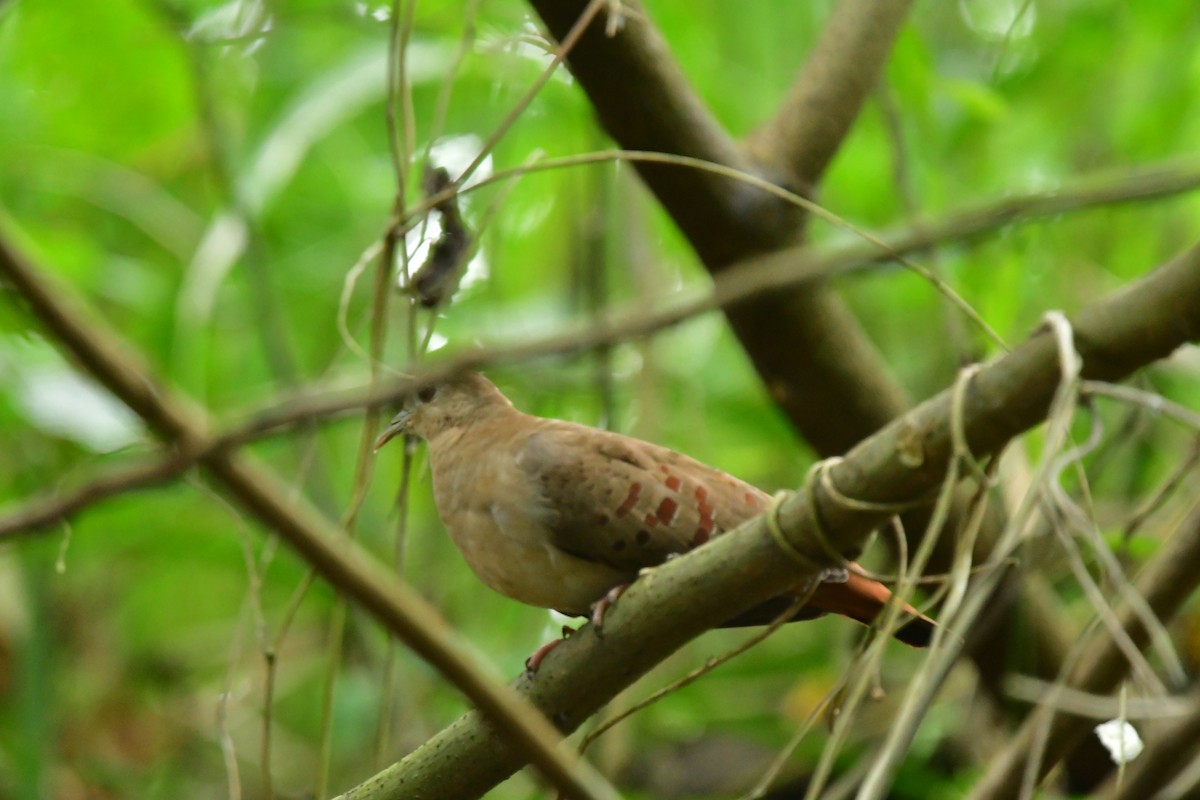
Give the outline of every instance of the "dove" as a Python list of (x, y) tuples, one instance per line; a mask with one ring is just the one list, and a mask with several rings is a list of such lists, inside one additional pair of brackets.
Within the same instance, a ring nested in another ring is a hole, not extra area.
[[(457, 549), (484, 584), (508, 598), (574, 616), (589, 616), (599, 624), (603, 608), (644, 569), (653, 568), (768, 510), (772, 497), (752, 485), (666, 447), (580, 424), (521, 413), (483, 374), (466, 373), (412, 396), (377, 439), (376, 450), (401, 433), (418, 437), (427, 442), (436, 509)], [(892, 595), (884, 585), (848, 569), (826, 569), (812, 594), (789, 622), (835, 613), (869, 625)], [(769, 624), (796, 600), (785, 596), (732, 616), (724, 626)], [(906, 605), (907, 620), (893, 635), (915, 648), (927, 645), (935, 623)]]

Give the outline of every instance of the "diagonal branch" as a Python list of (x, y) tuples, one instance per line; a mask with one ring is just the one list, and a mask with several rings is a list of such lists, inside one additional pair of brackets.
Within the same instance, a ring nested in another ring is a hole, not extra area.
[[(568, 732), (677, 648), (737, 612), (794, 587), (805, 576), (791, 559), (780, 557), (778, 544), (760, 517), (653, 571), (633, 585), (607, 617), (602, 640), (589, 625), (551, 652), (534, 680), (523, 676), (515, 686)], [(1122, 292), (1083, 311), (1074, 324), (1085, 377), (1113, 380), (1166, 355), (1182, 344), (1200, 338), (1200, 249), (1199, 245)], [(924, 497), (945, 478), (954, 453), (951, 426), (952, 392), (947, 391), (926, 402), (855, 448), (829, 473), (842, 494), (873, 504), (898, 503)], [(403, 797), (462, 798), (479, 796), (521, 767), (521, 760), (474, 714), (467, 714), (400, 762), (345, 795), (346, 800), (390, 800)], [(1054, 338), (1043, 332), (977, 373), (964, 393), (960, 426), (971, 452), (982, 458), (1045, 418), (1060, 379), (1059, 360)], [(825, 539), (844, 554), (855, 555), (887, 514), (839, 504), (819, 487), (811, 489), (819, 508), (814, 510), (806, 490), (789, 497), (780, 507), (779, 524), (792, 546), (821, 559), (817, 518), (822, 519)]]
[(535, 762), (546, 776), (572, 798), (615, 798), (613, 790), (578, 758), (566, 755), (558, 745), (560, 738), (549, 722), (485, 673), (433, 608), (410, 587), (388, 571), (309, 504), (297, 499), (273, 473), (232, 450), (214, 447), (206, 414), (188, 399), (159, 384), (136, 359), (116, 332), (97, 320), (61, 287), (53, 287), (0, 235), (0, 275), (8, 279), (57, 342), (60, 348), (138, 414), (154, 432), (187, 456), (191, 455), (237, 499), (246, 510), (283, 538), (341, 593), (359, 603), (421, 656), (437, 668), (504, 729), (518, 750)]

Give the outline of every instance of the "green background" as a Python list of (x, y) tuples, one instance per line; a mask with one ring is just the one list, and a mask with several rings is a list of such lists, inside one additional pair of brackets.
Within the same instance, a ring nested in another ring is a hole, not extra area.
[[(229, 422), (305, 386), (363, 386), (373, 267), (357, 282), (344, 309), (354, 348), (339, 331), (338, 310), (352, 266), (385, 228), (396, 188), (386, 121), (389, 6), (359, 3), (15, 0), (0, 4), (0, 203), (35, 257), (133, 343), (154, 371)], [(228, 738), (246, 797), (262, 792), (259, 744), (265, 697), (262, 642), (272, 643), (306, 566), (192, 474), (188, 480), (107, 500), (54, 529), (0, 548), (0, 798), (230, 797), (221, 740)], [(894, 174), (899, 160), (921, 218), (1193, 154), (1200, 135), (1200, 12), (1191, 0), (1150, 3), (919, 3), (895, 47), (880, 96), (868, 104), (821, 186), (820, 204), (862, 229), (881, 230), (914, 219)], [(461, 209), (480, 234), (480, 252), (462, 289), (436, 322), (433, 359), (479, 344), (498, 347), (577, 327), (602, 308), (655, 309), (678, 293), (699, 293), (710, 280), (628, 165), (609, 163), (539, 172), (464, 195)], [(521, 409), (620, 430), (672, 446), (771, 490), (799, 485), (814, 456), (775, 409), (721, 316), (709, 313), (654, 337), (601, 352), (512, 366), (490, 373)], [(607, 735), (595, 759), (636, 796), (705, 796), (738, 796), (848, 664), (859, 629), (839, 619), (794, 626)], [(389, 645), (376, 625), (353, 610), (331, 674), (332, 590), (318, 581), (304, 598), (278, 652), (270, 765), (277, 794), (296, 798), (313, 789), (323, 730), (332, 733), (329, 787), (341, 792), (414, 747), (465, 710), (461, 695), (404, 649), (394, 652), (395, 695), (386, 738), (378, 736)], [(1195, 239), (1200, 199), (1185, 195), (1148, 204), (1115, 205), (1004, 228), (922, 258), (1011, 343), (1021, 340), (1051, 308), (1071, 312), (1142, 274)], [(0, 290), (0, 433), (0, 509), (153, 452), (141, 426), (71, 368), (3, 286)], [(460, 170), (527, 91), (549, 60), (528, 9), (516, 2), (482, 2), (460, 63), (467, 4), (437, 0), (416, 5), (408, 44), (416, 160), (405, 191), (413, 203), (426, 150)], [(829, 2), (648, 2), (688, 77), (731, 133), (744, 136), (771, 117), (821, 28)], [(469, 573), (441, 529), (418, 454), (401, 569), (500, 677), (509, 678), (559, 623), (489, 592)], [(884, 266), (837, 284), (902, 384), (919, 399), (948, 386), (961, 359), (995, 354), (987, 339), (954, 314), (922, 278)], [(1190, 436), (1182, 429), (1107, 404), (1102, 410), (1111, 432), (1090, 487), (1100, 528), (1111, 532), (1184, 457)], [(497, 144), (478, 174), (610, 147), (577, 85), (558, 73)], [(251, 448), (337, 520), (350, 506), (363, 419), (324, 422), (316, 434), (270, 438)], [(963, 667), (923, 726), (894, 791), (904, 797), (957, 797), (978, 767), (959, 752), (971, 725), (972, 674)], [(357, 527), (359, 539), (386, 560), (395, 553), (400, 447), (379, 454)], [(742, 640), (746, 632), (715, 632), (695, 641), (628, 693), (636, 699)], [(1200, 362), (1194, 349), (1142, 377), (1143, 385), (1195, 407)], [(391, 301), (387, 369), (405, 366), (409, 323), (399, 295)], [(896, 645), (880, 678), (890, 707), (918, 656)], [(811, 769), (827, 732), (819, 726), (785, 769), (785, 777)], [(1091, 611), (1067, 577), (1059, 585), (1065, 618), (1085, 621)], [(495, 791), (503, 799), (541, 794), (526, 773)], [(854, 736), (866, 742), (886, 729), (886, 711), (868, 714)], [(1178, 643), (1188, 662), (1200, 653), (1194, 622), (1184, 620)], [(704, 792), (684, 788), (707, 767), (730, 781)], [(1038, 454), (1036, 434), (1015, 450), (1014, 470), (1028, 469)], [(814, 241), (849, 241), (850, 234), (813, 221)], [(321, 693), (333, 674), (332, 718), (323, 720)], [(246, 559), (262, 563), (260, 592), (252, 592)], [(1134, 556), (1156, 549), (1152, 524)], [(887, 106), (904, 134), (899, 159)]]

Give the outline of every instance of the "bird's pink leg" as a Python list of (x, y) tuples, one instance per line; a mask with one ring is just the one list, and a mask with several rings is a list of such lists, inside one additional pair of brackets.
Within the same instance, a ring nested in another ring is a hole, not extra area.
[[(604, 616), (608, 609), (626, 590), (630, 584), (621, 584), (612, 588), (599, 600), (592, 604), (591, 622), (599, 632), (603, 625)], [(563, 641), (578, 630), (563, 625), (563, 635), (561, 639), (552, 640), (541, 646), (526, 660), (525, 665), (527, 672), (536, 673), (545, 657)]]
[(539, 647), (525, 662), (525, 667), (528, 672), (533, 673), (537, 672), (543, 659), (555, 648), (577, 630), (564, 625), (562, 628), (562, 637), (548, 642)]
[(598, 629), (602, 628), (604, 617), (607, 611), (628, 588), (630, 584), (619, 584), (611, 589), (599, 600), (594, 603), (591, 607), (592, 613), (591, 620), (593, 625)]

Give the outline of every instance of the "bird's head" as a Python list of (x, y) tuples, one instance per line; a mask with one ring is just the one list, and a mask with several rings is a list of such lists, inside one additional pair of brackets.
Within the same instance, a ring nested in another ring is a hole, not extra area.
[(497, 408), (511, 408), (511, 404), (488, 379), (477, 373), (464, 373), (437, 385), (420, 389), (406, 399), (401, 411), (391, 420), (375, 442), (376, 451), (397, 435), (412, 434), (428, 441), (443, 431), (464, 426), (482, 418)]

